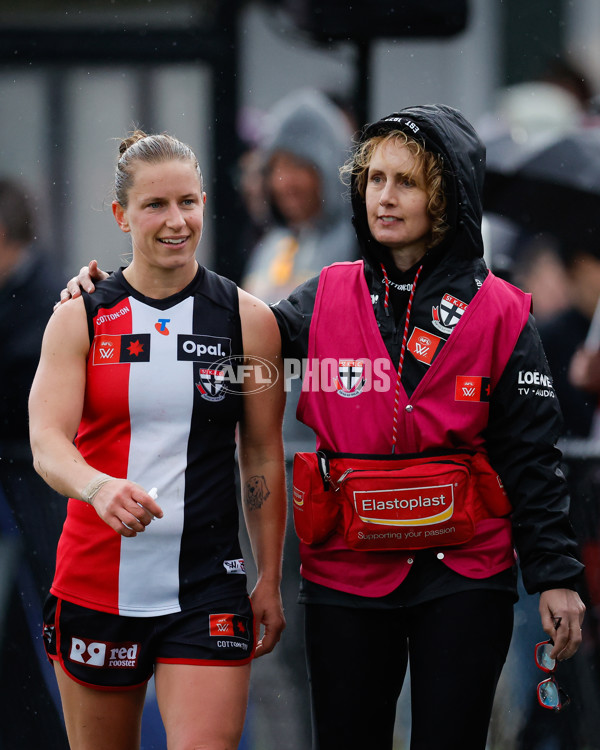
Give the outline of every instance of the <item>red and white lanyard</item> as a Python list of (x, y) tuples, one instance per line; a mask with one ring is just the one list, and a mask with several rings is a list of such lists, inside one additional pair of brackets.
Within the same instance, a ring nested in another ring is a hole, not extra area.
[[(398, 436), (398, 422), (399, 402), (401, 383), (401, 377), (407, 343), (410, 317), (414, 296), (418, 279), (422, 270), (423, 264), (417, 270), (412, 286), (408, 302), (403, 335), (396, 381), (392, 434), (392, 453), (395, 453)], [(384, 306), (385, 312), (389, 317), (389, 294), (390, 282), (384, 264), (381, 262), (381, 268), (383, 273), (385, 285), (385, 291)]]

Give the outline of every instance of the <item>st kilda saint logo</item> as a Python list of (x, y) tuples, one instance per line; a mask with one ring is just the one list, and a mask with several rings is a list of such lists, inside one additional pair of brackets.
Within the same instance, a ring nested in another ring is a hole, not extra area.
[(460, 320), (468, 305), (446, 292), (442, 298), (439, 305), (432, 308), (432, 324), (439, 330), (449, 335)]
[(362, 391), (366, 381), (365, 376), (365, 363), (361, 360), (351, 360), (346, 359), (338, 361), (338, 376), (336, 382), (336, 387), (338, 395), (347, 398), (352, 398), (358, 396)]
[(225, 397), (227, 391), (225, 390), (226, 380), (226, 375), (225, 371), (221, 369), (199, 367), (199, 381), (195, 384), (202, 398), (208, 401), (215, 402), (222, 401)]

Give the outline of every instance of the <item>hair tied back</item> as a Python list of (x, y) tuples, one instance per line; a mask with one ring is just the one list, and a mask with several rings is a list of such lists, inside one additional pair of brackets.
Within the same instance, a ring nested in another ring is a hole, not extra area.
[(140, 140), (147, 137), (147, 134), (141, 130), (137, 129), (122, 140), (119, 146), (119, 153), (121, 157), (129, 148)]

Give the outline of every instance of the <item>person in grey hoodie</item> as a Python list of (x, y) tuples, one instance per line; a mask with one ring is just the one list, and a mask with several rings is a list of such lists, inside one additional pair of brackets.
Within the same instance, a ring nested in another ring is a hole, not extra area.
[[(357, 239), (351, 223), (351, 208), (339, 176), (339, 169), (345, 161), (351, 148), (352, 132), (348, 117), (324, 94), (314, 89), (302, 88), (289, 94), (274, 105), (267, 118), (261, 146), (264, 166), (264, 190), (273, 221), (250, 255), (240, 286), (269, 305), (286, 298), (301, 284), (317, 275), (323, 267), (334, 262), (359, 259)], [(312, 431), (296, 420), (296, 408), (300, 390), (299, 373), (290, 371), (292, 376), (285, 385), (288, 392), (284, 421), (284, 438), (286, 458), (291, 465), (295, 452), (308, 449), (315, 443)]]
[(327, 96), (316, 90), (300, 89), (283, 98), (272, 109), (267, 119), (266, 132), (260, 147), (264, 163), (265, 195), (271, 211), (272, 224), (251, 253), (243, 277), (241, 286), (269, 304), (285, 298), (299, 285), (319, 272), (323, 266), (336, 261), (353, 260), (358, 257), (357, 243), (349, 220), (350, 207), (343, 194), (344, 189), (339, 179), (339, 169), (346, 159), (351, 143), (351, 128), (347, 117)]

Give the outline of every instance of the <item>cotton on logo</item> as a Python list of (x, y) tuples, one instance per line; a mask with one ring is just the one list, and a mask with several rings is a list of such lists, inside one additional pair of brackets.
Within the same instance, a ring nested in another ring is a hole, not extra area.
[(69, 655), (69, 660), (84, 664), (88, 666), (103, 667), (105, 662), (106, 652), (106, 644), (101, 642), (97, 642), (86, 639), (81, 639), (73, 637), (71, 641), (71, 647)]

